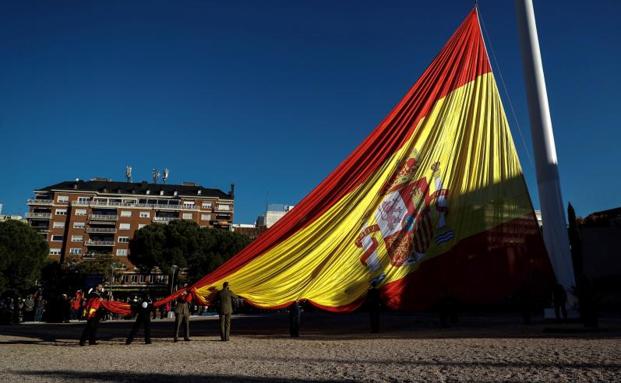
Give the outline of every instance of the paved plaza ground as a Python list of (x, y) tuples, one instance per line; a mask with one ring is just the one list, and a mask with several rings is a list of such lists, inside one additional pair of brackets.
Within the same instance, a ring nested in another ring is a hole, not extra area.
[(610, 317), (602, 320), (602, 331), (586, 333), (578, 324), (560, 325), (540, 321), (528, 326), (522, 325), (518, 316), (506, 315), (473, 315), (462, 317), (458, 325), (450, 328), (440, 328), (432, 315), (385, 315), (383, 322), (384, 331), (379, 334), (368, 334), (366, 314), (334, 315), (314, 312), (305, 313), (301, 339), (293, 339), (288, 336), (286, 313), (235, 317), (231, 342), (218, 341), (216, 318), (192, 318), (192, 342), (172, 343), (172, 321), (159, 319), (153, 323), (154, 333), (153, 345), (145, 345), (140, 337), (130, 346), (123, 345), (132, 321), (110, 321), (102, 323), (99, 330), (100, 340), (97, 346), (79, 347), (77, 342), (84, 323), (54, 324), (24, 324), (17, 326), (0, 326), (0, 382), (196, 382), (200, 381), (223, 382), (387, 381), (490, 382), (504, 381), (509, 382), (584, 382), (621, 381), (621, 320)]

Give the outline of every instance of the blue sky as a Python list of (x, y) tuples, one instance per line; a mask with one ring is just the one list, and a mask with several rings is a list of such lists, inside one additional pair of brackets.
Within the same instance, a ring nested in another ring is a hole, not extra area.
[[(376, 125), (412, 85), (472, 7), (473, 1), (224, 1), (20, 1), (0, 1), (0, 132), (2, 173), (0, 199), (6, 213), (23, 213), (33, 189), (66, 180), (99, 176), (122, 180), (126, 163), (133, 166), (136, 180), (149, 180), (152, 167), (171, 169), (170, 182), (192, 181), (227, 190), (231, 181), (237, 185), (235, 222), (252, 222), (268, 202), (294, 204), (320, 182)], [(619, 94), (621, 87), (621, 2), (613, 0), (552, 2), (539, 0), (535, 5), (557, 146), (564, 199), (573, 203), (580, 215), (621, 205)], [(506, 96), (499, 84), (531, 195), (538, 206), (528, 121), (513, 0), (480, 0), (480, 10), (512, 102), (528, 149), (522, 142)]]

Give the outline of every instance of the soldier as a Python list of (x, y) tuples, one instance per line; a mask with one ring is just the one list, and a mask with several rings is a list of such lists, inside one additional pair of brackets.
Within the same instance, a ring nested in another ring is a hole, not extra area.
[(219, 311), (220, 321), (220, 335), (222, 341), (229, 341), (231, 321), (231, 317), (233, 310), (233, 305), (232, 300), (239, 298), (231, 291), (230, 291), (228, 282), (223, 282), (223, 288), (218, 293), (218, 299), (217, 297)]
[(379, 333), (380, 327), (380, 322), (381, 302), (380, 293), (377, 287), (377, 283), (374, 281), (368, 291), (367, 296), (367, 303), (369, 311), (370, 317), (370, 324), (372, 333)]
[(297, 299), (296, 301), (292, 303), (289, 307), (289, 320), (290, 324), (289, 329), (291, 337), (299, 337), (300, 326), (302, 309), (300, 303)]
[(565, 289), (560, 283), (556, 283), (553, 289), (553, 302), (556, 320), (559, 321), (567, 321), (567, 312), (566, 308), (567, 296)]
[(126, 341), (127, 345), (131, 344), (141, 324), (143, 324), (144, 328), (145, 344), (151, 344), (151, 312), (153, 307), (153, 303), (148, 294), (144, 294), (142, 299), (139, 304), (132, 307), (132, 311), (137, 313), (137, 317), (135, 322)]
[(184, 334), (184, 341), (190, 341), (189, 334), (189, 322), (190, 318), (189, 301), (191, 298), (186, 289), (176, 300), (176, 305), (174, 310), (175, 316), (175, 329), (174, 342), (177, 342), (180, 328), (183, 324)]
[(86, 325), (82, 333), (80, 340), (80, 346), (84, 346), (88, 338), (89, 345), (96, 345), (96, 334), (99, 323), (104, 313), (103, 307), (100, 305), (103, 300), (101, 296), (104, 290), (103, 287), (100, 283), (95, 289), (89, 292), (89, 299), (86, 304), (85, 312), (85, 316), (87, 320)]

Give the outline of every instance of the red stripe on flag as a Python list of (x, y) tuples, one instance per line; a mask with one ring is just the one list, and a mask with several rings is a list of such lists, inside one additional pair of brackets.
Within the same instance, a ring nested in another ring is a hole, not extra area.
[(220, 267), (197, 282), (194, 286), (199, 287), (213, 283), (234, 272), (255, 258), (306, 226), (324, 213), (347, 194), (359, 186), (407, 141), (422, 118), (426, 116), (438, 101), (452, 91), (486, 73), (491, 71), (476, 13), (473, 9), (423, 74), (404, 97), (366, 139), (325, 179), (291, 211), (271, 228), (243, 250)]

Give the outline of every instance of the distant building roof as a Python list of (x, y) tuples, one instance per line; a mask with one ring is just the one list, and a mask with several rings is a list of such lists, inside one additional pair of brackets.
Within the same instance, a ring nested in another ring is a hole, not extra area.
[(79, 180), (75, 181), (66, 181), (39, 189), (36, 191), (68, 190), (66, 191), (89, 191), (103, 193), (110, 193), (147, 195), (148, 190), (150, 195), (157, 195), (174, 196), (176, 191), (178, 196), (192, 196), (215, 197), (226, 199), (233, 199), (232, 193), (226, 193), (218, 189), (206, 188), (199, 185), (187, 183), (183, 185), (163, 184), (157, 184), (144, 182), (133, 183), (97, 179), (88, 181)]
[(291, 205), (281, 204), (275, 203), (271, 203), (273, 204), (268, 204), (267, 209), (267, 211), (272, 212), (287, 212), (293, 208), (295, 206)]
[(587, 216), (583, 221), (583, 225), (588, 226), (621, 226), (621, 207), (592, 213)]

